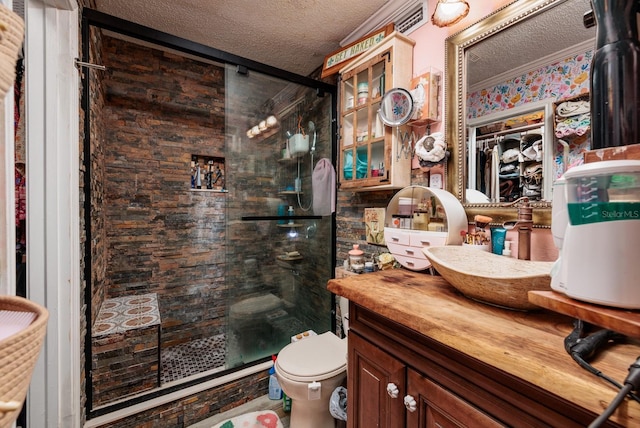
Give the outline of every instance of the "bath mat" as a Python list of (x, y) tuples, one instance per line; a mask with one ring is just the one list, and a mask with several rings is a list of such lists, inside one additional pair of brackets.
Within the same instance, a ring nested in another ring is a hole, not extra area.
[(215, 425), (211, 428), (284, 428), (278, 416), (275, 412), (268, 410), (260, 411), (252, 412), (237, 416), (228, 420)]

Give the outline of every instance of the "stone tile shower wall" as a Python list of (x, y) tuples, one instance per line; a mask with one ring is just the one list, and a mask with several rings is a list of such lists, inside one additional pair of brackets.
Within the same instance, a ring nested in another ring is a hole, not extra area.
[[(114, 194), (105, 192), (105, 150), (113, 150), (113, 145), (119, 142), (105, 139), (105, 134), (114, 135), (120, 124), (107, 121), (104, 97), (104, 79), (108, 77), (108, 73), (90, 73), (90, 91), (91, 127), (89, 131), (91, 135), (92, 168), (90, 180), (92, 192), (91, 211), (92, 225), (91, 293), (92, 325), (104, 299), (118, 292), (138, 293), (138, 287), (127, 288), (125, 283), (120, 283), (111, 293), (107, 286), (107, 265), (113, 266), (114, 261), (127, 246), (107, 248), (108, 235), (112, 236), (112, 226), (107, 224), (104, 213)], [(154, 408), (144, 412), (135, 414), (117, 422), (117, 426), (128, 427), (183, 426), (239, 405), (265, 394), (267, 389), (267, 373), (259, 373), (173, 402), (160, 408)], [(110, 48), (106, 55), (127, 55), (119, 59), (121, 63), (139, 61), (139, 54), (150, 55), (150, 50), (137, 48), (107, 37)], [(102, 31), (91, 28), (90, 45), (92, 62), (102, 64), (109, 59), (102, 60)], [(127, 121), (124, 117), (134, 118), (138, 103), (132, 102), (127, 109), (123, 104), (116, 108), (124, 110), (122, 125)], [(148, 76), (136, 80), (134, 92), (140, 93), (143, 88), (150, 84), (152, 79)], [(128, 136), (125, 142), (131, 145), (139, 125), (123, 126)], [(217, 251), (215, 261), (224, 260), (224, 248)], [(80, 400), (84, 404), (89, 397), (82, 393)], [(108, 111), (110, 120), (114, 119), (114, 109)], [(194, 286), (186, 288), (187, 294), (193, 294)], [(171, 287), (167, 287), (165, 297), (171, 296)], [(81, 111), (81, 142), (84, 137)], [(89, 409), (96, 408), (97, 402), (89, 403)], [(84, 196), (83, 185), (80, 190), (81, 204)], [(82, 246), (88, 245), (83, 232)], [(124, 81), (117, 85), (122, 90), (126, 85)], [(131, 261), (122, 265), (129, 266), (137, 263)], [(223, 271), (221, 266), (216, 272), (216, 276)], [(121, 78), (121, 70), (113, 73)], [(132, 234), (131, 240), (141, 239)], [(176, 59), (169, 55), (167, 62)], [(184, 207), (184, 201), (179, 201), (178, 205)], [(194, 257), (202, 260), (202, 253)], [(204, 299), (196, 295), (192, 300)], [(188, 164), (183, 172), (188, 175)], [(201, 196), (199, 203), (206, 206)], [(112, 364), (119, 365), (116, 357)], [(138, 74), (135, 69), (128, 74)], [(174, 321), (167, 326), (179, 324)], [(217, 234), (222, 234), (224, 230), (218, 230)], [(83, 314), (81, 324), (85, 326)], [(173, 176), (183, 175), (181, 171)], [(212, 310), (203, 304), (202, 308)], [(160, 287), (157, 282), (153, 287)], [(220, 203), (218, 195), (216, 204)], [(84, 218), (83, 211), (79, 217)], [(193, 153), (201, 154), (200, 150)], [(154, 66), (159, 66), (160, 60)], [(135, 200), (131, 205), (136, 206)], [(114, 97), (110, 102), (118, 99)], [(184, 153), (191, 153), (190, 149)]]
[[(107, 243), (105, 220), (104, 188), (105, 172), (105, 160), (104, 156), (105, 138), (104, 111), (104, 73), (88, 72), (90, 88), (90, 121), (91, 159), (89, 176), (91, 189), (91, 257), (92, 261), (91, 272), (91, 318), (92, 325), (95, 320), (107, 293), (106, 287)], [(90, 52), (90, 62), (97, 64), (103, 64), (102, 51), (97, 47), (101, 45), (101, 33), (94, 29), (91, 33), (92, 42)]]
[(108, 298), (157, 292), (162, 320), (162, 346), (166, 347), (194, 339), (216, 335), (224, 331), (225, 194), (190, 191), (190, 163), (192, 154), (224, 157), (224, 69), (105, 36), (103, 46), (104, 62), (109, 71), (106, 78), (105, 127), (105, 223), (109, 254), (106, 271)]

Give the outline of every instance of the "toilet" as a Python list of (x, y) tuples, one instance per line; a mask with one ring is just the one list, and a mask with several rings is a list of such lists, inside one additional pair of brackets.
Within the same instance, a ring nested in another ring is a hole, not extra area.
[(260, 322), (264, 322), (264, 317), (268, 314), (282, 307), (283, 303), (281, 299), (272, 293), (266, 293), (266, 294), (245, 298), (231, 305), (229, 315), (233, 323), (240, 328)]
[[(335, 421), (329, 410), (329, 404), (331, 395), (336, 388), (342, 385), (346, 377), (347, 359), (347, 338), (341, 339), (331, 332), (326, 332), (315, 336), (311, 336), (285, 346), (280, 352), (275, 363), (275, 368), (278, 381), (282, 389), (292, 400), (292, 405), (290, 417), (290, 426), (297, 428), (335, 428)], [(348, 300), (340, 297), (340, 306), (342, 317), (343, 327), (346, 335), (348, 328)]]
[[(230, 366), (241, 364), (243, 359), (250, 359), (252, 354), (257, 352), (259, 353), (273, 345), (275, 340), (274, 335), (276, 334), (268, 319), (282, 315), (284, 306), (283, 300), (271, 293), (267, 293), (261, 295), (245, 298), (231, 305), (229, 311), (230, 324), (235, 336), (234, 342), (237, 348), (233, 352), (239, 361), (227, 361)], [(269, 353), (277, 352), (277, 348), (269, 351)]]

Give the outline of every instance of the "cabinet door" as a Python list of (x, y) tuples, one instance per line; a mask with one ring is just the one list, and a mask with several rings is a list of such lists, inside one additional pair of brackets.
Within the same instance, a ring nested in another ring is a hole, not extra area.
[(405, 427), (405, 409), (402, 401), (406, 391), (405, 365), (401, 362), (351, 331), (348, 337), (348, 403), (347, 408), (348, 414), (347, 421), (349, 428), (367, 428), (378, 427), (382, 428)]
[(387, 90), (386, 77), (390, 71), (390, 59), (393, 51), (389, 50), (383, 54), (379, 55), (357, 68), (343, 75), (341, 83), (341, 99), (340, 182), (346, 187), (375, 186), (389, 182), (388, 170), (385, 168), (390, 165), (391, 150), (385, 150), (390, 144), (391, 138), (378, 116), (382, 94)]
[(441, 387), (412, 369), (407, 369), (407, 395), (404, 399), (407, 403), (407, 427), (432, 428), (459, 428), (463, 427), (476, 428), (481, 428), (505, 427), (503, 425), (464, 400)]

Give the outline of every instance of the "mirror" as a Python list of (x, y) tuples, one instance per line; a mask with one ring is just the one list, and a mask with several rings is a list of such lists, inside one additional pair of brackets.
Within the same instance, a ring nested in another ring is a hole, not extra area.
[[(477, 214), (489, 215), (497, 222), (513, 218), (515, 214), (515, 208), (507, 208), (508, 203), (487, 202), (477, 203), (466, 203), (466, 190), (468, 183), (467, 141), (470, 131), (468, 126), (483, 124), (483, 117), (477, 115), (479, 108), (469, 109), (469, 97), (485, 88), (498, 87), (503, 82), (513, 82), (521, 86), (527, 84), (526, 73), (557, 63), (559, 59), (582, 52), (583, 68), (581, 88), (589, 88), (588, 75), (591, 54), (594, 46), (595, 28), (584, 29), (583, 14), (591, 9), (590, 0), (521, 0), (508, 4), (467, 28), (447, 38), (445, 42), (446, 58), (445, 84), (446, 138), (452, 154), (447, 173), (447, 186), (463, 203), (469, 220)], [(570, 98), (570, 92), (564, 86), (562, 90), (545, 88), (549, 96), (543, 99), (529, 100), (521, 99), (487, 107), (484, 112), (487, 118), (494, 117), (505, 118), (507, 109), (517, 112), (527, 110), (525, 104), (535, 105), (547, 113), (545, 124), (552, 125), (553, 103)], [(549, 191), (545, 197), (531, 203), (534, 208), (534, 223), (539, 226), (549, 226), (551, 221), (551, 199)], [(548, 147), (555, 148), (555, 141), (548, 141)], [(546, 134), (552, 140), (554, 136), (548, 129)], [(549, 162), (553, 162), (553, 156), (546, 156)]]

